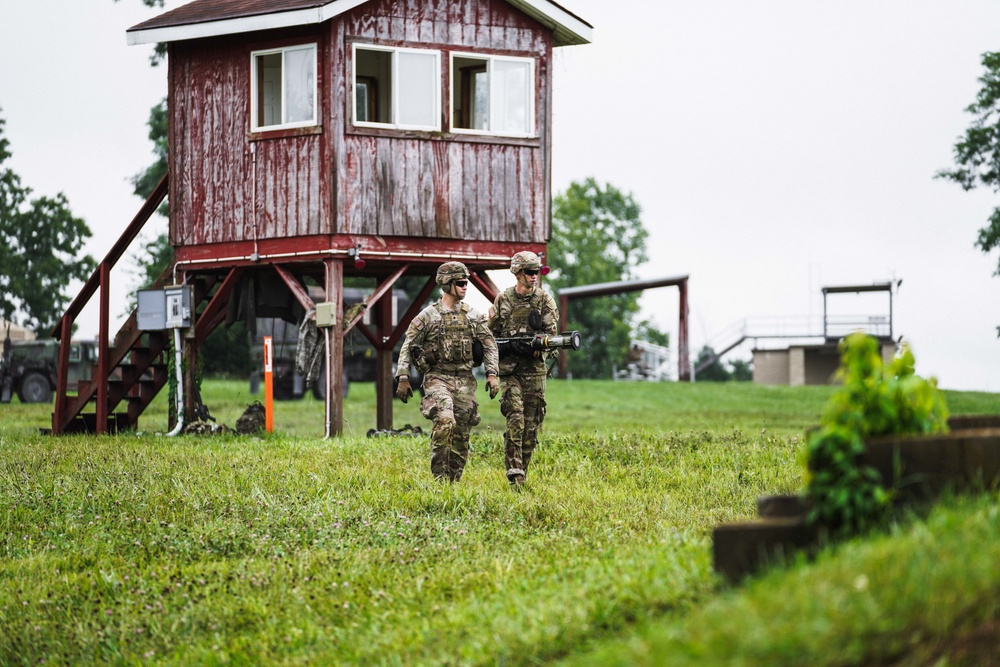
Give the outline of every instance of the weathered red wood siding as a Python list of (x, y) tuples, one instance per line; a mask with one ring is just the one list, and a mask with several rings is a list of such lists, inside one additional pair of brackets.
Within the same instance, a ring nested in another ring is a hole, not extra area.
[[(318, 131), (278, 134), (263, 140), (250, 141), (250, 52), (290, 43), (317, 41), (320, 55), (318, 77), (325, 80), (325, 34), (315, 29), (307, 32), (280, 33), (261, 41), (261, 35), (173, 43), (170, 52), (169, 110), (171, 117), (170, 143), (171, 147), (171, 241), (176, 246), (193, 245), (329, 233), (331, 225), (329, 142), (321, 126)], [(256, 148), (256, 168), (251, 148)], [(320, 104), (321, 115), (325, 109), (325, 101)]]
[[(543, 244), (550, 236), (550, 121), (552, 32), (502, 0), (372, 0), (321, 26), (171, 43), (169, 60), (171, 242), (177, 247), (331, 234), (398, 236)], [(449, 128), (448, 60), (450, 50), (536, 57), (535, 140), (353, 128), (348, 119), (350, 44), (356, 41), (404, 46), (425, 46), (442, 51), (442, 122)], [(250, 52), (309, 41), (318, 42), (319, 128), (260, 135), (250, 135)], [(256, 170), (251, 148), (256, 146)]]
[[(491, 241), (544, 243), (549, 239), (550, 175), (548, 155), (552, 38), (551, 31), (502, 0), (380, 0), (366, 3), (333, 22), (331, 40), (337, 46), (333, 51), (331, 106), (335, 136), (337, 195), (337, 231), (341, 233), (419, 236)], [(447, 74), (450, 50), (535, 57), (536, 94), (535, 105), (537, 141), (493, 139), (486, 141), (464, 135), (432, 136), (428, 133), (374, 132), (353, 128), (345, 115), (350, 89), (350, 44), (354, 42), (407, 46), (430, 46), (442, 51), (443, 84), (442, 128), (450, 127), (450, 93)]]

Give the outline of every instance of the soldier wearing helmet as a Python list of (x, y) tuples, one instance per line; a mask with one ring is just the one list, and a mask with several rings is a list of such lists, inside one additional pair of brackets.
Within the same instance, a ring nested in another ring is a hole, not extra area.
[(435, 278), (442, 291), (441, 299), (426, 308), (410, 323), (398, 358), (396, 395), (405, 403), (413, 394), (408, 375), (411, 362), (424, 372), (423, 380), (424, 394), (420, 407), (423, 416), (433, 421), (431, 440), (432, 450), (431, 469), (435, 479), (456, 482), (461, 478), (469, 453), (471, 428), (480, 422), (476, 395), (477, 383), (472, 371), (474, 364), (474, 349), (481, 345), (490, 398), (495, 398), (499, 390), (497, 346), (484, 317), (464, 302), (468, 285), (469, 271), (461, 262), (446, 262), (439, 267)]
[[(499, 363), (501, 398), (501, 412), (507, 418), (504, 438), (506, 476), (513, 486), (520, 487), (524, 482), (530, 460), (538, 442), (538, 431), (546, 412), (545, 387), (547, 372), (545, 353), (524, 347), (505, 352)], [(531, 251), (521, 251), (512, 256), (510, 269), (517, 279), (516, 284), (499, 294), (489, 312), (488, 326), (496, 338), (521, 337), (539, 334), (553, 334), (557, 332), (558, 312), (554, 299), (539, 286), (539, 276), (542, 266), (539, 256)]]

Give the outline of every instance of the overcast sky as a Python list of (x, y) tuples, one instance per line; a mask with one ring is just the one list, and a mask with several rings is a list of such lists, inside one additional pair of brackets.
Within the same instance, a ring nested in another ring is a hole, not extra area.
[[(589, 175), (631, 193), (642, 207), (651, 260), (639, 269), (640, 278), (690, 275), (691, 352), (708, 343), (720, 349), (744, 320), (779, 324), (822, 315), (821, 287), (903, 280), (893, 299), (895, 333), (911, 341), (920, 374), (936, 376), (944, 388), (1000, 392), (1000, 278), (993, 277), (998, 257), (985, 255), (972, 244), (999, 197), (987, 192), (964, 193), (958, 185), (932, 178), (936, 171), (952, 165), (952, 145), (971, 120), (963, 110), (975, 98), (983, 51), (1000, 50), (1000, 4), (994, 0), (669, 0), (620, 3), (603, 0), (559, 0), (594, 26), (594, 44), (556, 49), (554, 72), (553, 184), (556, 192)], [(74, 211), (95, 233), (86, 250), (100, 261), (140, 207), (127, 179), (153, 161), (146, 123), (150, 109), (166, 94), (166, 67), (149, 68), (150, 45), (126, 47), (125, 29), (159, 13), (133, 0), (0, 0), (0, 112), (13, 156), (9, 164), (37, 196), (65, 192)], [(678, 317), (676, 288), (661, 288), (642, 296), (644, 315), (675, 335)], [(874, 314), (888, 304), (848, 295), (830, 307), (846, 313)], [(120, 320), (129, 276), (115, 271), (112, 316)], [(97, 335), (95, 306), (82, 317), (81, 335)], [(749, 359), (749, 341), (732, 355)], [(757, 339), (758, 347), (774, 347), (781, 342)], [(168, 0), (167, 10), (185, 3)]]

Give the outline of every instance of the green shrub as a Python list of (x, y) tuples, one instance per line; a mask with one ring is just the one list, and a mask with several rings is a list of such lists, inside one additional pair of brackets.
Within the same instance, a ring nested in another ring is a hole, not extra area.
[(807, 494), (812, 502), (810, 521), (848, 530), (860, 530), (882, 519), (891, 504), (892, 493), (885, 487), (878, 470), (861, 464), (865, 439), (872, 436), (906, 434), (926, 434), (946, 431), (948, 411), (943, 395), (937, 388), (935, 379), (924, 379), (914, 373), (914, 355), (906, 344), (887, 367), (883, 364), (879, 342), (871, 336), (856, 332), (841, 342), (841, 364), (836, 376), (842, 386), (830, 399), (824, 410), (820, 427), (809, 435), (807, 451)]

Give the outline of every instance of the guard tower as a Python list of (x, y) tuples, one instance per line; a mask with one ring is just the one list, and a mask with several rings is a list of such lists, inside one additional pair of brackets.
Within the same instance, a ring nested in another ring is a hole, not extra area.
[[(807, 338), (809, 342), (795, 342), (783, 348), (771, 349), (755, 346), (753, 352), (754, 382), (761, 384), (813, 385), (830, 383), (840, 363), (839, 340), (858, 330), (876, 338), (879, 342), (883, 359), (888, 363), (894, 356), (897, 349), (893, 326), (893, 293), (901, 281), (872, 283), (868, 285), (850, 285), (822, 287), (823, 309), (822, 333), (811, 331), (806, 337), (793, 326), (785, 329), (777, 337)], [(872, 296), (875, 300), (858, 309), (847, 296)], [(747, 338), (764, 339), (772, 336), (747, 334)], [(747, 333), (767, 333), (760, 331)]]
[[(506, 267), (515, 251), (543, 253), (550, 237), (552, 49), (589, 43), (593, 27), (554, 1), (542, 0), (195, 0), (127, 30), (129, 44), (168, 44), (169, 171), (65, 314), (54, 335), (68, 342), (74, 320), (91, 296), (100, 293), (100, 361), (92, 382), (77, 388), (58, 387), (52, 432), (134, 429), (139, 415), (167, 380), (160, 358), (168, 343), (167, 333), (141, 329), (134, 314), (113, 338), (108, 330), (110, 270), (168, 193), (174, 264), (158, 284), (189, 286), (193, 319), (183, 331), (187, 368), (195, 368), (199, 345), (223, 320), (259, 316), (294, 317), (317, 309), (308, 287), (322, 287), (327, 391), (326, 435), (341, 432), (343, 337), (356, 327), (377, 350), (377, 422), (380, 429), (392, 427), (392, 350), (433, 290), (436, 266), (452, 259), (468, 264), (475, 287), (491, 300), (498, 291), (485, 271)], [(393, 285), (404, 275), (424, 276), (424, 288), (394, 328), (389, 315)], [(345, 318), (342, 281), (351, 276), (369, 277), (376, 286), (362, 308)], [(374, 330), (358, 323), (369, 308), (376, 314)], [(190, 372), (183, 385), (194, 387)]]

